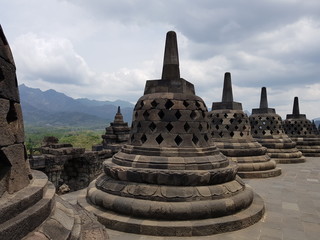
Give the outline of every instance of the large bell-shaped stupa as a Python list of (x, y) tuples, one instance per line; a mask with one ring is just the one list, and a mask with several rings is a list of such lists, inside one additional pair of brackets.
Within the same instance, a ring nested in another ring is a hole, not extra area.
[(250, 225), (256, 222), (262, 217), (264, 210), (262, 199), (236, 175), (237, 171), (237, 164), (231, 161), (220, 152), (213, 143), (209, 135), (210, 129), (207, 118), (207, 108), (204, 102), (200, 97), (196, 96), (193, 84), (180, 77), (177, 42), (175, 32), (167, 32), (164, 62), (161, 80), (147, 80), (144, 93), (135, 106), (129, 143), (123, 146), (121, 150), (111, 158), (104, 161), (104, 173), (91, 183), (88, 189), (86, 198), (80, 198), (79, 203), (88, 210), (96, 214), (98, 218), (106, 227), (122, 231), (141, 234), (175, 236), (207, 235), (239, 229)]

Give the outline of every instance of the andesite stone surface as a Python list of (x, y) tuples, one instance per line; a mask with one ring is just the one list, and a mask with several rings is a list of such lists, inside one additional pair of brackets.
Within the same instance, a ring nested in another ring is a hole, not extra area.
[[(209, 112), (209, 118), (211, 125), (211, 136), (214, 142), (223, 154), (229, 157), (233, 161), (237, 163), (239, 167), (238, 176), (245, 178), (259, 178), (274, 177), (281, 174), (281, 169), (277, 168), (275, 161), (270, 159), (270, 158), (267, 154), (267, 148), (263, 146), (254, 139), (251, 134), (251, 129), (249, 119), (246, 113), (242, 109), (242, 104), (238, 102), (233, 101), (231, 78), (231, 74), (227, 71), (224, 78), (224, 84), (222, 102), (212, 102), (212, 111)], [(264, 101), (263, 104), (267, 104)]]
[(286, 134), (294, 141), (295, 141), (297, 145), (296, 147), (302, 152), (304, 156), (316, 157), (320, 157), (320, 139), (317, 133), (316, 129), (311, 121), (307, 119), (305, 114), (300, 114), (299, 101), (298, 97), (294, 97), (293, 114), (287, 114), (286, 118), (283, 122), (283, 126)]
[(296, 147), (296, 143), (291, 140), (285, 133), (282, 124), (282, 118), (276, 113), (275, 109), (268, 107), (267, 95), (267, 91), (265, 87), (262, 87), (261, 94), (260, 107), (252, 110), (252, 115), (249, 117), (251, 126), (251, 133), (254, 138), (263, 146), (267, 148), (267, 152), (270, 157), (278, 163), (298, 163), (305, 162), (305, 158), (302, 154)]
[(74, 208), (72, 207), (55, 195), (55, 188), (46, 175), (38, 171), (31, 171), (27, 160), (27, 156), (24, 144), (24, 129), (16, 75), (16, 70), (11, 51), (1, 26), (0, 27), (0, 239), (12, 240), (21, 239), (55, 239), (59, 240), (76, 239), (80, 239), (81, 233), (81, 224), (77, 219)]
[(200, 97), (196, 96), (193, 84), (180, 77), (177, 42), (175, 32), (167, 32), (162, 79), (158, 80), (147, 80), (144, 94), (138, 101), (134, 109), (132, 127), (128, 144), (125, 144), (119, 152), (104, 162), (104, 173), (90, 184), (87, 192), (87, 196), (79, 199), (81, 206), (97, 215), (99, 221), (109, 228), (127, 232), (150, 235), (175, 236), (207, 235), (244, 228), (258, 221), (264, 213), (264, 205), (262, 199), (236, 175), (238, 168), (236, 163), (230, 160), (221, 153), (213, 143), (209, 135), (210, 128), (207, 117), (207, 108), (204, 102)]

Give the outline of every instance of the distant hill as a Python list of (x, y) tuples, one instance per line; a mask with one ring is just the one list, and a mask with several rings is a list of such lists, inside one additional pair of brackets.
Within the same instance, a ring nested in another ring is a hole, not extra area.
[(23, 84), (19, 86), (19, 90), (24, 120), (26, 125), (41, 126), (58, 126), (91, 127), (100, 126), (104, 127), (113, 120), (119, 105), (125, 121), (131, 123), (132, 113), (134, 105), (128, 102), (120, 100), (114, 101), (103, 101), (91, 100), (84, 98), (78, 99), (74, 99), (64, 94), (51, 89), (46, 91), (41, 91), (40, 89), (30, 88)]

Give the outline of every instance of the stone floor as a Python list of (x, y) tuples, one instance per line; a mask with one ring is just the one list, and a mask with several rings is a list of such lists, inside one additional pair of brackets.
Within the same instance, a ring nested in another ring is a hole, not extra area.
[[(263, 218), (257, 223), (247, 228), (238, 231), (203, 237), (188, 237), (191, 240), (198, 239), (249, 240), (247, 239), (264, 240), (302, 240), (306, 239), (315, 240), (320, 240), (320, 158), (311, 158), (309, 157), (305, 163), (293, 164), (278, 164), (282, 171), (282, 175), (276, 177), (264, 179), (245, 179), (244, 181), (248, 184), (264, 199), (266, 207), (266, 212)], [(161, 240), (182, 239), (187, 237), (165, 237), (145, 236), (120, 232), (108, 229), (109, 239), (116, 240), (146, 240), (148, 239)], [(78, 191), (70, 194), (64, 195), (64, 198), (69, 200), (74, 205), (77, 194), (82, 193)]]

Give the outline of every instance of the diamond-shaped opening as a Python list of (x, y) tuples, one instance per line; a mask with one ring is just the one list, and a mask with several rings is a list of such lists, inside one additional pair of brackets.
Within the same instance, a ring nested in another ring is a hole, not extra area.
[(203, 110), (202, 115), (202, 117), (205, 118), (206, 116), (206, 114)]
[(187, 122), (184, 124), (184, 129), (187, 133), (189, 131), (191, 127), (190, 126)]
[(166, 128), (169, 132), (173, 129), (173, 125), (170, 123), (169, 122), (166, 126)]
[(268, 129), (266, 130), (270, 130), (270, 126), (265, 127)]
[(142, 123), (138, 122), (137, 127), (138, 129), (141, 128), (141, 124)]
[(276, 131), (278, 135), (280, 132), (279, 130)]
[(204, 136), (205, 141), (208, 142), (209, 139), (206, 133)]
[(231, 120), (230, 118), (230, 120), (231, 125), (234, 121), (233, 117)]
[(233, 116), (235, 119), (237, 117), (237, 113), (234, 113)]
[(221, 124), (223, 123), (223, 119), (221, 119), (219, 120)]
[(269, 117), (266, 117), (266, 120), (269, 120)]
[(187, 108), (190, 104), (185, 100), (183, 101), (183, 105)]
[(149, 126), (149, 128), (152, 132), (153, 131), (156, 129), (156, 125), (153, 121)]
[(226, 112), (224, 115), (224, 118), (227, 118), (228, 116), (228, 114)]
[(147, 109), (146, 111), (144, 111), (143, 115), (145, 119), (146, 120), (147, 120), (150, 114), (149, 113)]
[(264, 130), (262, 132), (264, 136), (266, 133), (266, 131)]
[(262, 121), (262, 124), (265, 125), (266, 125), (266, 121)]
[(199, 140), (197, 136), (195, 135), (193, 135), (192, 141), (196, 146), (198, 144)]
[(203, 130), (203, 127), (201, 123), (200, 123), (198, 128), (200, 132), (201, 131)]
[(179, 120), (180, 119), (182, 115), (178, 109), (175, 114), (176, 118)]
[(161, 144), (163, 141), (164, 140), (161, 134), (157, 136), (155, 140), (156, 140), (158, 144)]
[(236, 124), (235, 129), (237, 130), (239, 128)]
[(247, 129), (246, 128), (245, 124), (243, 127), (243, 130)]
[(218, 130), (219, 129), (219, 125), (217, 125), (214, 127)]
[(233, 137), (234, 136), (234, 132), (230, 132), (230, 136)]
[(216, 117), (219, 118), (219, 114), (216, 114)]
[(230, 128), (229, 125), (227, 125), (224, 127), (228, 130)]
[(274, 131), (270, 130), (270, 134), (273, 134), (273, 132)]
[(195, 103), (195, 104), (197, 108), (200, 108), (201, 105), (200, 104), (197, 100)]
[(177, 135), (174, 140), (175, 142), (178, 146), (182, 143), (183, 139), (178, 135)]
[(166, 109), (171, 109), (171, 108), (174, 104), (170, 99), (166, 101), (165, 106)]
[(158, 104), (154, 99), (151, 103), (151, 106), (154, 108), (156, 108)]
[(143, 134), (140, 139), (142, 143), (145, 143), (147, 140), (147, 138), (145, 134)]
[(141, 101), (140, 104), (141, 109), (144, 105), (144, 101)]
[(163, 118), (165, 115), (163, 111), (161, 109), (158, 114), (158, 117), (159, 115), (160, 119), (164, 119)]
[(195, 120), (197, 116), (196, 112), (194, 111), (192, 111), (190, 115), (191, 119)]
[(244, 133), (242, 132), (240, 132), (240, 136), (243, 137)]
[(256, 135), (258, 133), (256, 129), (254, 132)]
[(223, 137), (223, 132), (220, 132), (219, 135), (221, 137)]
[(240, 118), (238, 121), (239, 124), (243, 122), (242, 121)]

